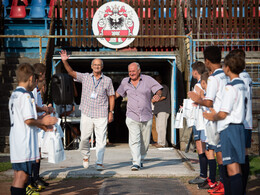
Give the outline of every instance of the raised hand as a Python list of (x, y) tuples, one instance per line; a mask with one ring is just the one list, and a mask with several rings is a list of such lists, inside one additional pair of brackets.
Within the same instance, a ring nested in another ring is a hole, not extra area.
[(61, 57), (61, 60), (64, 61), (68, 60), (70, 56), (69, 54), (68, 56), (66, 50), (61, 50), (61, 52), (59, 52)]

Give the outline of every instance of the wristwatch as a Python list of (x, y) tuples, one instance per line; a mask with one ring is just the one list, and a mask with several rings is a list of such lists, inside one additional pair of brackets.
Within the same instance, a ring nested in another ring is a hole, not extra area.
[(111, 112), (113, 115), (114, 113), (114, 111), (108, 111)]

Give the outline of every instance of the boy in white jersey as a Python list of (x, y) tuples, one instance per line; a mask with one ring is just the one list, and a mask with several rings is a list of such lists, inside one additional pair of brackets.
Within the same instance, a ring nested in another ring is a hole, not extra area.
[[(200, 170), (200, 176), (196, 177), (195, 179), (189, 180), (189, 184), (200, 184), (205, 182), (207, 178), (207, 172), (208, 160), (205, 154), (205, 135), (204, 130), (197, 130), (196, 125), (192, 126), (194, 140), (196, 144), (196, 148), (198, 153), (199, 158)], [(204, 97), (204, 92), (201, 86), (201, 74), (202, 74), (206, 71), (205, 66), (206, 65), (202, 62), (198, 61), (192, 64), (192, 77), (198, 81), (195, 85), (194, 87), (194, 91), (201, 96)], [(199, 105), (193, 105), (197, 107)]]
[[(32, 92), (35, 100), (37, 113), (39, 117), (40, 116), (45, 113), (49, 114), (53, 112), (55, 110), (50, 106), (43, 106), (43, 104), (41, 90), (45, 83), (45, 78), (46, 68), (44, 64), (40, 63), (37, 63), (33, 65), (35, 72), (38, 78), (37, 83), (37, 85)], [(49, 185), (49, 184), (39, 177), (40, 165), (40, 159), (38, 159), (32, 166), (32, 175), (29, 176), (28, 185), (30, 188), (34, 189), (35, 186), (36, 188), (36, 189), (40, 191), (40, 190), (46, 188), (44, 187)], [(43, 130), (39, 128), (38, 131), (38, 143), (40, 155), (41, 157), (41, 147), (44, 135), (44, 130)]]
[[(209, 108), (213, 107), (215, 110), (219, 111), (221, 100), (223, 90), (228, 81), (228, 79), (221, 67), (221, 52), (219, 48), (215, 46), (208, 46), (204, 51), (204, 56), (206, 68), (212, 73), (208, 79), (207, 84), (206, 97), (203, 99), (195, 93), (191, 92), (188, 93), (188, 96), (196, 103)], [(224, 189), (223, 184), (225, 175), (225, 171), (223, 167), (221, 150), (221, 146), (219, 142), (218, 144), (214, 145), (209, 145), (207, 149), (208, 149), (210, 154), (214, 154), (213, 153), (214, 150), (216, 152), (217, 160), (219, 168), (220, 181), (219, 185), (215, 188), (212, 189), (214, 193), (220, 193), (224, 194)], [(209, 166), (211, 170), (210, 171), (214, 172), (213, 168), (217, 166), (214, 163), (214, 159), (208, 159), (209, 161)], [(217, 134), (217, 126), (215, 122), (213, 131), (214, 130)], [(214, 155), (210, 155), (213, 156), (214, 158)]]
[[(245, 144), (244, 127), (243, 123), (245, 118), (246, 108), (246, 88), (243, 80), (239, 78), (239, 74), (243, 71), (245, 67), (245, 63), (244, 59), (237, 55), (229, 54), (225, 57), (223, 69), (225, 73), (231, 80), (226, 86), (222, 97), (223, 101), (222, 101), (218, 112), (211, 108), (211, 113), (205, 113), (203, 114), (206, 119), (213, 121), (218, 121), (217, 126), (218, 131), (220, 134), (221, 145), (222, 153), (223, 165), (227, 167), (227, 170), (229, 178), (229, 184), (227, 187), (230, 194), (244, 195), (243, 182), (241, 174), (240, 164), (245, 164)], [(225, 188), (226, 191), (226, 185)]]
[(25, 183), (27, 182), (28, 176), (31, 172), (32, 164), (35, 160), (40, 158), (39, 154), (37, 138), (37, 127), (47, 130), (46, 126), (55, 124), (58, 120), (54, 117), (51, 117), (48, 115), (38, 120), (34, 101), (33, 96), (31, 92), (36, 85), (36, 82), (34, 72), (34, 68), (29, 64), (21, 64), (16, 71), (16, 75), (18, 83), (18, 86), (12, 94), (9, 101), (9, 108), (11, 127), (9, 139), (10, 139), (10, 155), (12, 166), (14, 170), (14, 178), (10, 190), (12, 195), (23, 194), (28, 193), (34, 194), (30, 189), (25, 189)]
[[(246, 96), (247, 100), (246, 113), (245, 119), (243, 125), (244, 123), (245, 131), (245, 148), (246, 146), (245, 155), (245, 164), (242, 164), (241, 167), (242, 174), (244, 187), (244, 190), (246, 190), (247, 183), (250, 170), (249, 158), (248, 153), (248, 149), (251, 148), (251, 142), (253, 123), (252, 118), (253, 120), (252, 111), (252, 80), (250, 76), (246, 71), (245, 68), (239, 75), (239, 76), (243, 81), (244, 82), (247, 89)], [(241, 57), (245, 60), (246, 55), (245, 54), (244, 50), (240, 49), (235, 49), (230, 52), (230, 54), (236, 55)]]

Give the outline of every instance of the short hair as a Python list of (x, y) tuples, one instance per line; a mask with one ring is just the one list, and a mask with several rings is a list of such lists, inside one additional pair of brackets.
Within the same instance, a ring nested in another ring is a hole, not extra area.
[(35, 75), (33, 66), (32, 66), (28, 63), (22, 63), (24, 64), (20, 64), (17, 69), (16, 72), (16, 76), (18, 83), (21, 82), (26, 82), (28, 81), (30, 77)]
[(92, 66), (94, 61), (96, 60), (100, 60), (101, 61), (101, 65), (103, 68), (103, 60), (99, 58), (96, 58), (91, 61), (91, 66)]
[(193, 70), (198, 70), (196, 71), (200, 74), (198, 75), (202, 75), (202, 72), (203, 74), (206, 70), (205, 65), (204, 63), (200, 61), (197, 61), (195, 62), (191, 65)]
[(201, 81), (205, 81), (207, 84), (208, 76), (209, 78), (209, 73), (207, 71), (201, 74)]
[(206, 48), (203, 53), (204, 54), (204, 58), (206, 61), (206, 59), (210, 61), (211, 63), (215, 64), (219, 64), (221, 61), (221, 49), (220, 51), (219, 47), (215, 46), (210, 46)]
[(246, 54), (244, 50), (242, 49), (235, 49), (231, 51), (230, 50), (229, 54), (236, 55), (237, 55), (243, 58), (244, 60), (246, 58)]
[(230, 53), (225, 57), (224, 62), (224, 66), (229, 67), (231, 72), (235, 74), (240, 74), (245, 68), (245, 59), (244, 61), (243, 57), (237, 55), (233, 55), (232, 52), (230, 55)]
[(129, 64), (128, 67), (132, 64), (136, 64), (137, 65), (137, 69), (140, 70), (140, 64), (137, 62), (133, 62)]
[(44, 73), (45, 75), (46, 70), (46, 66), (42, 63), (37, 63), (33, 64), (33, 66), (35, 71), (35, 75), (36, 74), (39, 76), (43, 75)]

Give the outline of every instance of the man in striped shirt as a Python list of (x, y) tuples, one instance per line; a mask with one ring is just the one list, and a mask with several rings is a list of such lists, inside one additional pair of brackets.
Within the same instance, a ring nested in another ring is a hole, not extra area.
[(83, 167), (87, 169), (89, 165), (90, 149), (89, 139), (94, 129), (96, 137), (96, 170), (103, 170), (103, 161), (106, 142), (106, 138), (107, 124), (113, 121), (113, 117), (115, 100), (115, 94), (111, 79), (102, 73), (103, 65), (103, 61), (100, 59), (94, 59), (91, 64), (91, 67), (93, 71), (92, 73), (82, 73), (74, 71), (71, 67), (68, 62), (69, 57), (66, 51), (62, 50), (60, 53), (63, 64), (69, 75), (70, 75), (78, 82), (82, 82), (82, 90), (81, 101), (79, 109), (81, 110), (81, 118), (80, 125), (81, 135), (80, 150), (83, 157)]

